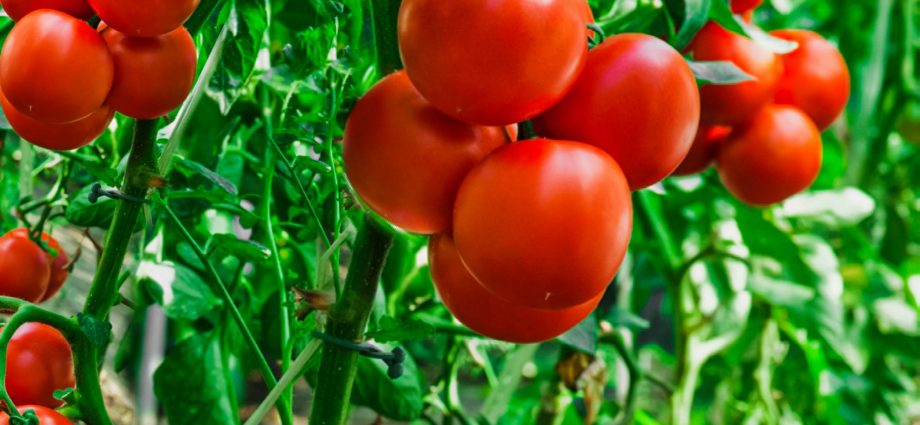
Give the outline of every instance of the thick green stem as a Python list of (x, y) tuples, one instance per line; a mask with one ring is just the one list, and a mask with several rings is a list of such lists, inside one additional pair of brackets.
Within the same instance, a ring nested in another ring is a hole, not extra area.
[(377, 55), (377, 60), (378, 70), (381, 76), (385, 76), (402, 68), (402, 64), (398, 46), (397, 19), (401, 0), (373, 0), (369, 2), (369, 8), (372, 12)]
[[(392, 235), (382, 228), (372, 220), (366, 219), (359, 230), (353, 249), (353, 256), (342, 297), (330, 310), (326, 331), (330, 336), (351, 341), (363, 340), (364, 334), (379, 284), (379, 280), (387, 253), (392, 243)], [(345, 425), (349, 413), (351, 393), (357, 369), (358, 352), (327, 343), (323, 347), (322, 361), (319, 371), (311, 415), (310, 423), (314, 425)]]

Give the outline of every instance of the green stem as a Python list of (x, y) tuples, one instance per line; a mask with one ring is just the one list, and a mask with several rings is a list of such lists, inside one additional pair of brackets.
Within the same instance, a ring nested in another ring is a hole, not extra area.
[[(381, 228), (372, 220), (366, 219), (359, 230), (353, 250), (353, 254), (342, 297), (330, 310), (325, 333), (333, 337), (351, 341), (363, 340), (364, 334), (379, 284), (379, 280), (387, 253), (392, 243), (392, 235)], [(345, 425), (349, 413), (351, 393), (357, 370), (358, 353), (333, 344), (323, 344), (322, 362), (319, 371), (311, 415), (310, 423), (316, 425)]]
[(377, 54), (377, 59), (378, 71), (381, 77), (385, 76), (402, 68), (402, 64), (398, 44), (397, 26), (398, 16), (401, 0), (374, 0), (369, 2), (368, 7), (372, 14)]

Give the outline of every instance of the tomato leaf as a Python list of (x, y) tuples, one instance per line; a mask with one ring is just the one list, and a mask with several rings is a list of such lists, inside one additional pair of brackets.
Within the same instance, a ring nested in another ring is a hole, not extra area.
[(195, 320), (205, 315), (221, 303), (197, 273), (184, 266), (170, 262), (157, 262), (145, 260), (139, 264), (136, 275), (148, 293), (156, 303), (162, 306), (166, 315), (173, 319)]
[(229, 10), (225, 23), (228, 27), (230, 32), (230, 40), (222, 46), (220, 65), (207, 85), (206, 95), (216, 101), (222, 113), (227, 114), (235, 102), (242, 96), (244, 89), (255, 69), (259, 53), (263, 46), (264, 34), (267, 28), (267, 14), (264, 0), (236, 0), (228, 4)]
[(731, 62), (727, 61), (697, 61), (687, 60), (695, 78), (699, 81), (707, 84), (722, 85), (729, 85), (754, 80), (754, 77), (746, 73)]
[(111, 339), (112, 327), (110, 323), (101, 321), (92, 316), (82, 313), (77, 315), (78, 324), (81, 330), (96, 347), (105, 347)]
[(373, 324), (367, 333), (367, 338), (372, 338), (379, 342), (397, 342), (401, 341), (423, 339), (435, 334), (435, 327), (421, 320), (409, 319), (395, 319), (388, 316), (384, 316), (375, 324)]
[(574, 349), (590, 354), (595, 354), (597, 347), (597, 318), (592, 314), (572, 329), (557, 338), (560, 342)]
[(154, 374), (154, 391), (163, 408), (169, 423), (174, 425), (239, 424), (239, 419), (230, 394), (235, 394), (234, 387), (228, 379), (230, 375), (226, 367), (219, 337), (215, 331), (211, 333), (194, 333), (171, 350)]
[(70, 195), (70, 201), (65, 213), (66, 219), (73, 225), (84, 227), (88, 227), (107, 228), (111, 222), (114, 215), (117, 204), (116, 200), (106, 197), (100, 197), (96, 203), (91, 203), (89, 199), (92, 192), (92, 187), (94, 183), (85, 186), (75, 194)]
[(754, 25), (741, 21), (740, 24), (744, 29), (746, 34), (757, 43), (778, 54), (786, 54), (798, 49), (798, 43), (773, 36)]
[(709, 18), (728, 30), (742, 35), (750, 37), (747, 31), (748, 28), (743, 25), (732, 11), (728, 0), (713, 0), (712, 6), (709, 10)]
[(212, 237), (212, 246), (222, 253), (240, 258), (242, 260), (258, 264), (263, 264), (267, 262), (271, 259), (271, 251), (266, 247), (258, 242), (247, 240), (242, 240), (231, 234), (217, 234)]
[(671, 40), (670, 43), (676, 50), (683, 50), (690, 43), (696, 34), (708, 21), (713, 3), (718, 3), (723, 0), (684, 0), (669, 4), (673, 10), (682, 4), (683, 8), (676, 11), (675, 15), (682, 18), (678, 31)]
[(183, 158), (177, 158), (176, 165), (177, 170), (184, 171), (185, 175), (195, 174), (199, 175), (207, 180), (228, 194), (234, 196), (238, 196), (238, 190), (234, 184), (219, 174), (199, 163)]

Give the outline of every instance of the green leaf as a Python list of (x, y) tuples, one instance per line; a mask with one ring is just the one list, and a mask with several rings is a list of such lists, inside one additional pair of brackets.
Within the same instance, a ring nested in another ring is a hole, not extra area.
[(232, 396), (235, 392), (227, 378), (229, 376), (223, 360), (224, 356), (217, 333), (194, 333), (171, 350), (154, 374), (154, 391), (171, 425), (216, 425), (239, 424), (239, 419)]
[(614, 307), (607, 316), (606, 320), (615, 327), (624, 327), (634, 331), (641, 331), (649, 328), (650, 324), (649, 321), (625, 309), (618, 307)]
[(752, 80), (755, 78), (740, 69), (734, 63), (726, 61), (697, 61), (687, 60), (695, 78), (699, 81), (707, 84), (720, 85), (730, 85)]
[(778, 54), (785, 54), (790, 53), (798, 48), (798, 43), (775, 37), (771, 35), (754, 25), (742, 21), (739, 23), (743, 26), (745, 33), (749, 35), (754, 42), (761, 45)]
[[(424, 406), (423, 401), (423, 387), (417, 365), (411, 355), (407, 355), (403, 364), (404, 370), (403, 375), (396, 379), (390, 379), (387, 374), (387, 365), (381, 361), (361, 356), (358, 360), (358, 369), (351, 401), (357, 405), (367, 406), (382, 415), (391, 419), (402, 421), (409, 421), (420, 417)], [(393, 347), (386, 347), (385, 351), (391, 351)]]
[(181, 157), (176, 159), (176, 169), (186, 172), (186, 174), (193, 173), (203, 177), (228, 194), (235, 196), (238, 196), (238, 190), (234, 184), (219, 174), (199, 163)]
[(137, 270), (137, 276), (149, 294), (156, 303), (162, 306), (166, 315), (173, 319), (196, 320), (209, 312), (222, 303), (214, 295), (210, 288), (202, 281), (198, 274), (184, 266), (167, 261), (161, 263), (145, 260), (140, 263)]
[(593, 313), (572, 329), (557, 338), (560, 342), (576, 350), (584, 352), (593, 355), (597, 349), (597, 320)]
[(89, 197), (92, 192), (92, 186), (97, 183), (92, 183), (84, 187), (76, 193), (71, 195), (69, 204), (65, 212), (65, 217), (71, 224), (81, 227), (95, 227), (105, 229), (109, 227), (115, 212), (117, 201), (108, 197), (100, 197), (96, 203), (91, 203)]
[(781, 207), (777, 209), (777, 215), (787, 218), (792, 218), (806, 220), (823, 224), (836, 228), (855, 225), (870, 217), (875, 210), (876, 206), (874, 199), (860, 189), (850, 187), (834, 190), (808, 192), (794, 196), (783, 203)]
[(222, 253), (239, 258), (244, 261), (260, 264), (267, 263), (271, 258), (271, 251), (266, 247), (258, 242), (247, 240), (242, 240), (231, 234), (217, 234), (212, 237), (212, 246)]
[(764, 218), (761, 210), (740, 206), (736, 210), (736, 219), (745, 243), (753, 254), (772, 258), (783, 264), (785, 270), (799, 283), (810, 284), (815, 281), (815, 274), (802, 258), (801, 250), (793, 240), (791, 236), (781, 230), (773, 223)]
[(712, 0), (712, 4), (709, 10), (709, 18), (728, 30), (748, 37), (747, 28), (742, 25), (733, 13), (730, 6), (730, 0)]
[(101, 321), (92, 316), (80, 312), (77, 316), (78, 324), (81, 330), (96, 347), (105, 347), (111, 339), (112, 327), (110, 323)]
[(677, 33), (670, 42), (673, 47), (679, 51), (684, 49), (693, 39), (696, 34), (707, 22), (710, 14), (710, 9), (714, 3), (718, 3), (723, 0), (683, 0), (677, 4), (683, 3), (684, 8), (681, 12), (682, 20)]
[(409, 318), (403, 319), (395, 319), (388, 316), (384, 316), (374, 324), (373, 324), (367, 333), (367, 337), (375, 340), (379, 342), (395, 342), (428, 338), (435, 333), (435, 327), (423, 321)]
[(267, 15), (265, 0), (233, 0), (225, 23), (228, 27), (230, 32), (229, 42), (225, 43), (221, 52), (221, 62), (206, 89), (206, 95), (216, 101), (221, 112), (226, 115), (237, 100), (242, 96), (245, 87), (255, 68), (258, 56), (263, 44), (264, 36), (267, 26)]

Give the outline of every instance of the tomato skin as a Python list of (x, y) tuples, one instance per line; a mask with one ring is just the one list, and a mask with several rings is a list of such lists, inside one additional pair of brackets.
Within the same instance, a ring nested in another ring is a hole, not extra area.
[(398, 72), (386, 77), (375, 85), (355, 106), (346, 125), (343, 146), (343, 156), (346, 173), (357, 193), (370, 208), (396, 226), (411, 232), (426, 234), (438, 233), (449, 229), (455, 195), (467, 172), (491, 151), (506, 142), (505, 128), (476, 126), (457, 121), (441, 113), (428, 103), (414, 88), (405, 72)]
[(485, 288), (509, 302), (534, 308), (563, 309), (586, 303), (603, 291), (613, 279), (625, 254), (631, 232), (632, 211), (629, 187), (616, 162), (598, 148), (578, 142), (535, 139), (503, 146), (491, 154), (471, 171), (462, 184), (455, 203), (453, 235), (460, 254), (471, 273)]
[(731, 0), (731, 6), (732, 12), (738, 14), (742, 14), (747, 12), (752, 11), (760, 6), (763, 2), (763, 0)]
[[(49, 283), (48, 287), (41, 300), (42, 302), (47, 300), (54, 296), (60, 289), (66, 280), (69, 274), (66, 268), (69, 263), (69, 259), (67, 253), (62, 248), (58, 241), (47, 233), (43, 231), (42, 236), (42, 240), (58, 253), (53, 257), (48, 253), (46, 253), (51, 264), (51, 270)], [(28, 229), (24, 228), (19, 228), (7, 233), (4, 237), (16, 237), (29, 239)]]
[(774, 99), (775, 103), (795, 106), (810, 116), (821, 131), (827, 128), (840, 116), (850, 97), (850, 75), (846, 61), (834, 45), (818, 34), (808, 30), (778, 30), (769, 33), (776, 37), (796, 42), (800, 46), (795, 50), (783, 56), (784, 70)]
[(687, 154), (694, 140), (700, 118), (700, 100), (696, 82), (688, 65), (679, 53), (662, 40), (643, 34), (621, 34), (609, 38), (590, 52), (586, 66), (574, 87), (562, 101), (533, 121), (539, 134), (552, 138), (585, 142), (603, 149), (617, 161), (630, 184), (631, 189), (636, 190), (649, 186), (667, 177), (681, 162)]
[(112, 59), (100, 35), (84, 22), (58, 11), (43, 9), (29, 14), (16, 24), (7, 39), (0, 54), (0, 86), (12, 106), (30, 117), (48, 123), (68, 123), (87, 117), (101, 108), (111, 88), (114, 72)]
[(51, 275), (51, 262), (46, 252), (42, 250), (39, 246), (30, 240), (17, 237), (2, 237), (0, 241), (0, 295), (13, 297), (34, 303), (41, 301), (43, 296), (48, 289)]
[(742, 201), (755, 206), (765, 206), (780, 202), (808, 188), (818, 176), (822, 162), (822, 144), (820, 132), (808, 116), (796, 108), (783, 105), (771, 105), (760, 111), (748, 125), (737, 127), (721, 147), (717, 163), (718, 172), (723, 183), (729, 191)]
[(129, 37), (112, 28), (106, 28), (102, 34), (113, 57), (116, 71), (111, 93), (108, 99), (109, 104), (120, 113), (138, 119), (151, 119), (163, 116), (180, 106), (193, 86), (197, 64), (197, 51), (192, 37), (184, 27), (160, 36), (147, 38)]
[(23, 405), (34, 404), (50, 407), (59, 407), (63, 402), (53, 398), (54, 390), (61, 390), (75, 387), (75, 381), (71, 350), (68, 342), (58, 330), (48, 325), (37, 323), (27, 323), (17, 330), (10, 342), (7, 357), (7, 373), (6, 382), (8, 391), (14, 403)]
[(498, 126), (524, 121), (542, 112), (561, 99), (574, 83), (584, 64), (587, 53), (586, 21), (584, 0), (481, 0), (455, 1), (433, 0), (405, 0), (401, 6), (398, 25), (400, 50), (408, 75), (421, 94), (442, 112), (462, 121), (478, 124)]
[(102, 20), (109, 26), (124, 34), (135, 37), (154, 37), (166, 34), (175, 30), (182, 26), (194, 12), (201, 0), (133, 0), (129, 2), (122, 0), (88, 0), (91, 6)]
[[(71, 421), (65, 416), (50, 408), (38, 405), (26, 405), (22, 406), (17, 406), (19, 412), (24, 413), (29, 410), (33, 410), (38, 418), (40, 425), (73, 425), (73, 422)], [(10, 419), (8, 415), (4, 412), (0, 412), (0, 425), (9, 425)]]
[(85, 0), (0, 0), (3, 9), (12, 20), (18, 21), (28, 14), (36, 10), (43, 9), (51, 9), (60, 11), (81, 20), (87, 20), (95, 14)]
[(784, 67), (781, 58), (768, 49), (743, 36), (730, 32), (713, 21), (702, 28), (688, 48), (692, 52), (694, 60), (705, 61), (732, 61), (742, 70), (756, 79), (733, 85), (705, 85), (700, 90), (702, 109), (701, 122), (705, 125), (725, 125), (730, 126), (739, 125), (747, 121), (760, 109), (772, 100)]
[(704, 171), (712, 165), (718, 155), (720, 145), (730, 134), (732, 130), (730, 127), (720, 126), (708, 126), (706, 127), (700, 127), (695, 140), (687, 156), (678, 168), (673, 174), (677, 176), (685, 176), (699, 173)]
[(87, 117), (70, 123), (60, 124), (44, 123), (29, 117), (14, 108), (0, 90), (0, 104), (8, 121), (15, 132), (28, 142), (47, 149), (58, 151), (74, 150), (87, 145), (99, 137), (105, 130), (113, 118), (115, 111), (110, 107), (106, 105)]
[(585, 304), (561, 310), (548, 310), (525, 307), (503, 300), (482, 287), (469, 272), (462, 262), (452, 239), (447, 234), (431, 237), (429, 244), (429, 260), (432, 278), (442, 301), (455, 318), (475, 332), (493, 339), (516, 343), (534, 343), (550, 340), (562, 334), (578, 324), (593, 312), (603, 297), (603, 292)]

